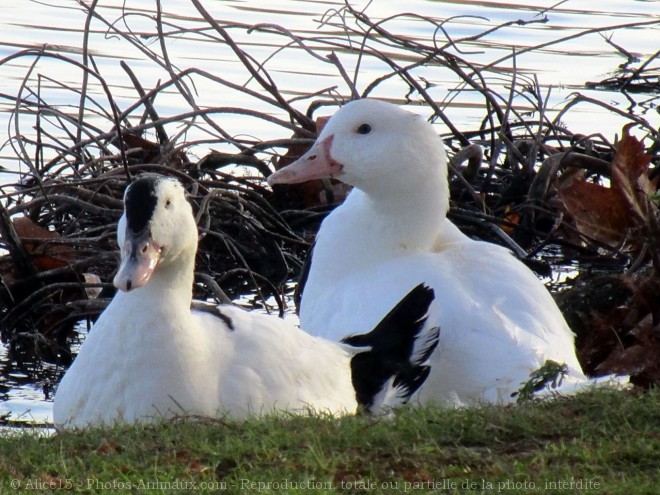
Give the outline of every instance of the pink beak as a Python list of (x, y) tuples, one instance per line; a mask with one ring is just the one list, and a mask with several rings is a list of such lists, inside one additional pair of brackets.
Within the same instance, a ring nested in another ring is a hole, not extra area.
[(269, 185), (280, 184), (292, 184), (299, 183), (314, 179), (331, 178), (337, 177), (342, 171), (343, 165), (333, 159), (331, 155), (331, 146), (335, 135), (331, 135), (315, 143), (309, 151), (296, 161), (270, 175), (267, 180)]
[(154, 271), (160, 258), (161, 248), (152, 240), (149, 232), (136, 236), (132, 235), (127, 232), (126, 240), (119, 269), (114, 278), (113, 283), (115, 287), (125, 292), (144, 286), (148, 282)]

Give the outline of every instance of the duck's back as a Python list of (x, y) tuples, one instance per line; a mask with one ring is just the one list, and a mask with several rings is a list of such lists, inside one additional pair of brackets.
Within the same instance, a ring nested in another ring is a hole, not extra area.
[(223, 407), (236, 415), (272, 412), (276, 410), (322, 412), (337, 414), (353, 413), (357, 406), (351, 380), (349, 353), (335, 343), (310, 336), (291, 323), (272, 316), (244, 311), (234, 306), (221, 306), (220, 310), (229, 323), (230, 328), (227, 343), (232, 351), (225, 353), (227, 370), (220, 378), (219, 388), (221, 392)]

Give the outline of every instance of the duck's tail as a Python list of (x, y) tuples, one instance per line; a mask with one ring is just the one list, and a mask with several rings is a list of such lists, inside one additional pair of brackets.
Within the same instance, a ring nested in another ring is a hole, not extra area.
[(357, 400), (361, 407), (368, 412), (379, 413), (407, 402), (425, 381), (430, 372), (429, 358), (437, 346), (440, 329), (427, 323), (429, 308), (435, 297), (434, 290), (421, 283), (409, 292), (381, 321), (370, 333), (345, 337), (343, 342), (354, 347), (368, 347), (368, 350), (355, 354), (351, 361), (352, 378)]

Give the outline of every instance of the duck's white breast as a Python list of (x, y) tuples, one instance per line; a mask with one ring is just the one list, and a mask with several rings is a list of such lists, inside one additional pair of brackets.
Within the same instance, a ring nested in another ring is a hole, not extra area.
[(215, 414), (217, 407), (217, 381), (203, 379), (220, 373), (221, 357), (211, 362), (209, 355), (216, 351), (201, 339), (197, 340), (189, 338), (189, 328), (179, 327), (174, 317), (167, 322), (171, 330), (165, 339), (161, 332), (162, 318), (147, 311), (138, 312), (126, 311), (119, 304), (111, 305), (101, 316), (85, 340), (79, 354), (58, 386), (54, 408), (54, 423), (76, 426), (101, 423), (132, 422), (138, 418), (146, 419), (185, 414)]

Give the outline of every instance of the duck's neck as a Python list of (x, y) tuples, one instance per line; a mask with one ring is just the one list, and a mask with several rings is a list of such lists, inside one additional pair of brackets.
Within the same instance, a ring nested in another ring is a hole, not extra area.
[[(446, 233), (455, 228), (446, 218), (448, 206), (447, 182), (440, 177), (432, 177), (406, 192), (400, 190), (384, 193), (380, 188), (377, 194), (355, 189), (349, 196), (344, 204), (339, 207), (324, 221), (317, 239), (313, 261), (317, 268), (326, 266), (333, 274), (317, 274), (324, 277), (331, 275), (336, 280), (344, 275), (397, 256), (417, 252), (427, 252), (433, 250)], [(313, 265), (311, 277), (315, 270)]]
[[(146, 285), (128, 292), (118, 292), (108, 308), (100, 317), (108, 319), (102, 323), (100, 318), (91, 335), (96, 331), (101, 332), (93, 342), (109, 356), (98, 365), (104, 369), (103, 376), (113, 376), (115, 393), (121, 393), (128, 404), (137, 403), (130, 414), (144, 415), (165, 414), (168, 409), (180, 413), (216, 414), (217, 410), (217, 383), (207, 378), (215, 373), (207, 367), (221, 361), (207, 337), (206, 330), (191, 311), (192, 287), (194, 272), (194, 254), (166, 266), (159, 265)], [(214, 343), (223, 339), (223, 332), (214, 332)], [(139, 377), (131, 376), (137, 372)]]
[[(194, 278), (194, 265), (195, 261), (194, 254), (182, 253), (175, 260), (164, 265), (159, 265), (146, 285), (126, 293), (118, 292), (113, 303), (116, 301), (129, 311), (133, 311), (137, 314), (148, 314), (151, 320), (162, 319), (165, 324), (173, 318), (178, 320), (189, 317), (192, 298), (192, 289)], [(162, 324), (163, 332), (167, 331), (168, 325)]]

